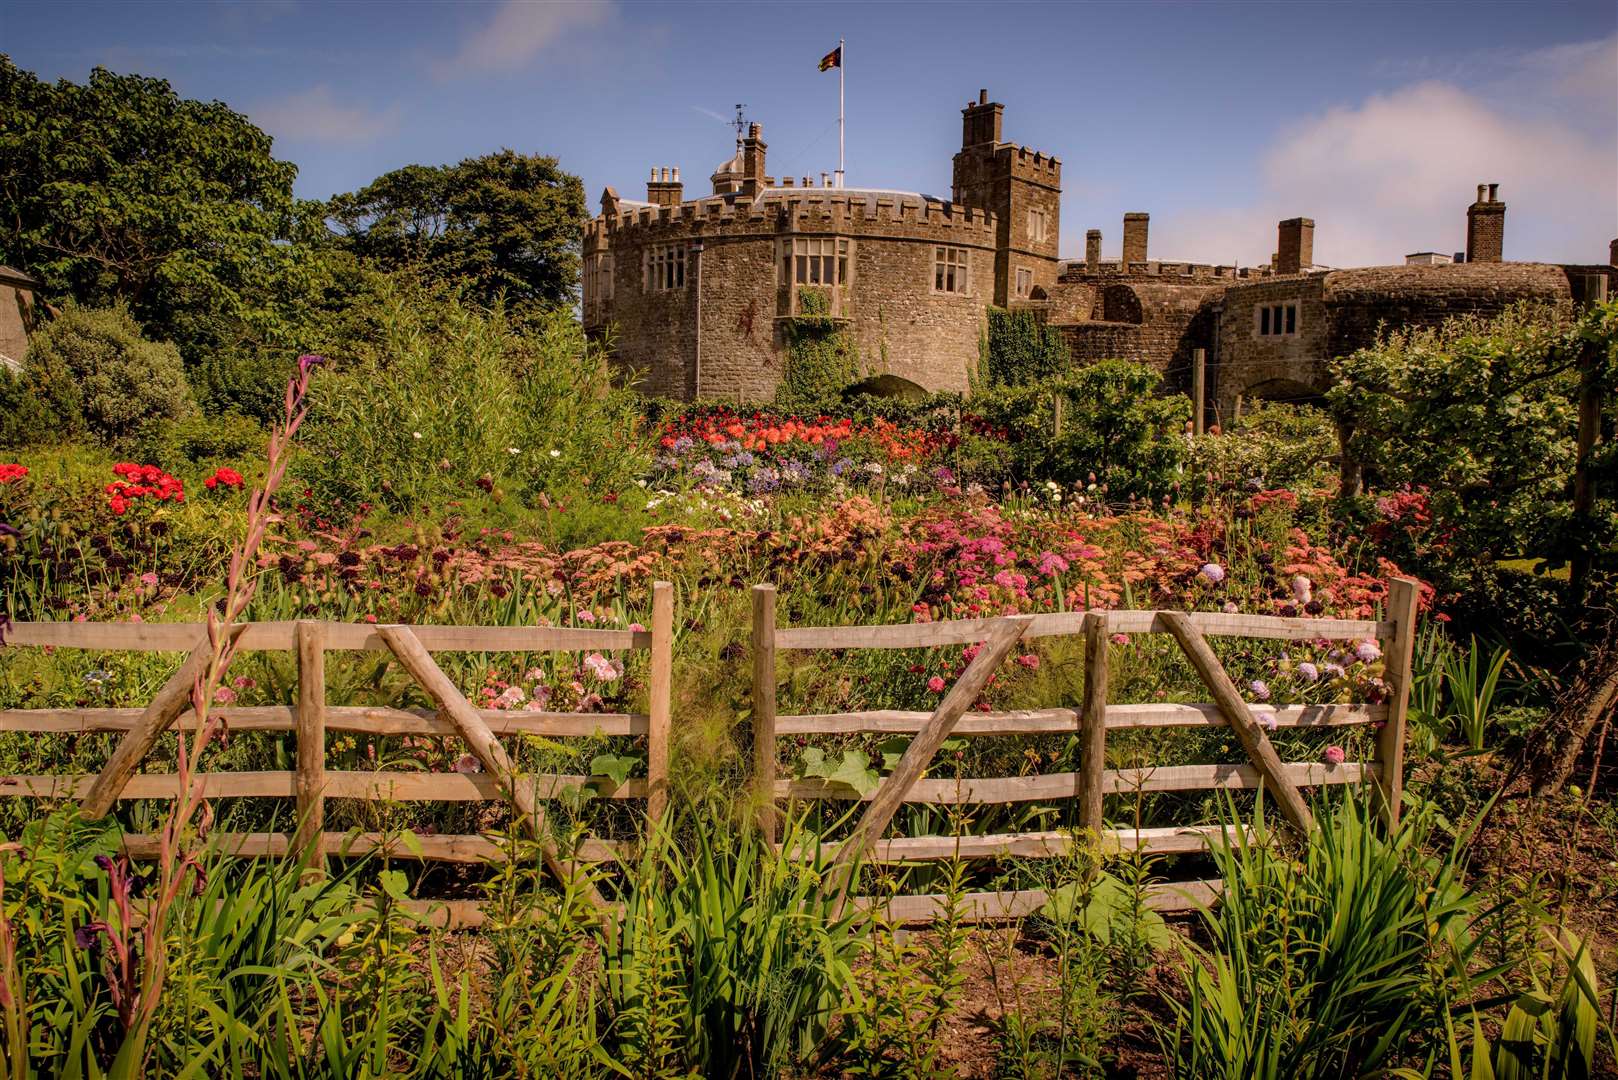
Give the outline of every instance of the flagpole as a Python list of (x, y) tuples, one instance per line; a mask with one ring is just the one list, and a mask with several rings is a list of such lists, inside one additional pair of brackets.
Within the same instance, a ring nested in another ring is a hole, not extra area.
[(838, 121), (839, 137), (839, 164), (836, 177), (836, 186), (840, 189), (844, 187), (844, 71), (846, 64), (846, 53), (844, 40), (840, 38), (838, 47), (839, 95), (839, 117)]

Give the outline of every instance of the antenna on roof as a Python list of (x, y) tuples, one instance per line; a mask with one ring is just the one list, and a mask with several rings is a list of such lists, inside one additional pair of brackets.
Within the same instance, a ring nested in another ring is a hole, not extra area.
[(743, 136), (746, 129), (744, 114), (745, 105), (742, 103), (735, 104), (736, 116), (733, 122), (736, 132), (736, 144), (739, 151), (743, 140)]

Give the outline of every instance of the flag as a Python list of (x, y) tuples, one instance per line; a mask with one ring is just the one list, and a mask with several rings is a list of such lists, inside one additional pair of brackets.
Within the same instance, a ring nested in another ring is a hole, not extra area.
[(819, 63), (819, 70), (824, 71), (841, 67), (842, 53), (842, 46), (840, 45), (835, 49), (824, 56)]

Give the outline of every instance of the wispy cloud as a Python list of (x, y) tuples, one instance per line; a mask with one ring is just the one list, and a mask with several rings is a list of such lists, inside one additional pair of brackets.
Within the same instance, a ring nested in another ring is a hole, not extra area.
[(445, 79), (518, 69), (574, 32), (600, 26), (609, 21), (615, 12), (613, 0), (503, 0), (489, 22), (465, 38), (453, 56), (432, 64), (434, 77)]
[(1261, 263), (1274, 251), (1277, 220), (1305, 214), (1317, 221), (1315, 256), (1320, 263), (1339, 266), (1391, 263), (1416, 250), (1454, 251), (1464, 247), (1465, 206), (1472, 201), (1477, 182), (1497, 182), (1509, 206), (1505, 249), (1508, 259), (1598, 260), (1618, 225), (1613, 193), (1618, 187), (1618, 138), (1612, 124), (1584, 124), (1589, 108), (1612, 108), (1614, 38), (1521, 54), (1495, 85), (1511, 90), (1464, 89), (1449, 82), (1426, 81), (1307, 117), (1278, 134), (1262, 157), (1259, 190), (1249, 206), (1231, 209), (1188, 208), (1153, 222), (1166, 256)]
[(693, 105), (691, 107), (693, 111), (727, 125), (733, 123), (732, 118), (713, 110), (701, 106)]
[(390, 133), (397, 127), (400, 116), (397, 106), (377, 111), (362, 105), (346, 105), (338, 102), (328, 85), (318, 84), (308, 89), (251, 107), (246, 111), (252, 120), (276, 138), (355, 143), (368, 141)]

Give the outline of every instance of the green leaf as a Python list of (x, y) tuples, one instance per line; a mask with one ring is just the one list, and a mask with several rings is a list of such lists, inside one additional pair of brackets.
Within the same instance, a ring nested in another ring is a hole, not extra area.
[(603, 754), (593, 757), (590, 763), (590, 770), (593, 777), (605, 777), (611, 779), (615, 787), (624, 785), (633, 769), (643, 761), (640, 756)]

